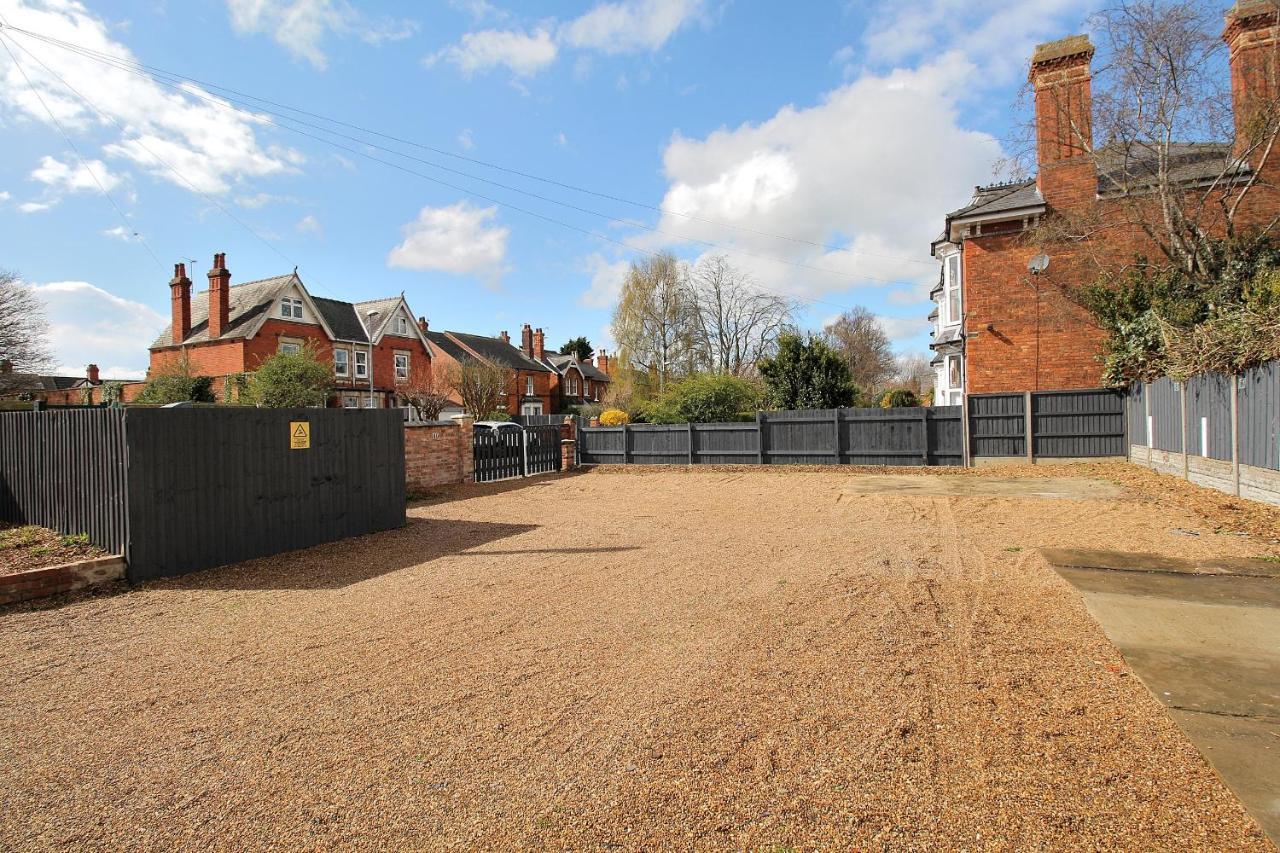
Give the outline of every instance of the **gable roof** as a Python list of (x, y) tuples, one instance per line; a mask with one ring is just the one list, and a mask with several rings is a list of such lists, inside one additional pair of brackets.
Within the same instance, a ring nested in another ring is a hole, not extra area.
[(41, 391), (57, 391), (68, 390), (91, 384), (85, 376), (64, 376), (10, 373), (0, 376), (0, 393), (15, 393)]
[(551, 369), (562, 375), (571, 367), (575, 368), (586, 378), (609, 383), (609, 377), (598, 369), (589, 361), (578, 361), (575, 356), (556, 353), (546, 354), (543, 360)]
[(345, 341), (368, 342), (368, 336), (354, 305), (348, 302), (320, 297), (311, 297), (318, 311), (325, 320), (336, 339)]
[(971, 216), (986, 216), (998, 213), (1040, 206), (1045, 204), (1033, 179), (1023, 181), (975, 188), (974, 195), (969, 204), (947, 215), (948, 221)]
[(481, 358), (492, 363), (518, 370), (552, 372), (549, 367), (533, 359), (526, 357), (520, 349), (498, 338), (451, 331), (446, 331), (446, 335), (451, 337), (466, 350), (465, 357), (470, 358), (472, 351)]
[(376, 341), (382, 336), (385, 327), (393, 315), (402, 298), (398, 296), (365, 301), (354, 304), (354, 308), (368, 333), (369, 338)]
[[(251, 337), (279, 297), (297, 279), (294, 273), (242, 283), (229, 288), (229, 322), (220, 339), (225, 340)], [(208, 333), (208, 290), (191, 295), (191, 332), (185, 340), (175, 342), (172, 337), (172, 323), (166, 327), (149, 347), (154, 349), (181, 344), (201, 343), (211, 340)]]

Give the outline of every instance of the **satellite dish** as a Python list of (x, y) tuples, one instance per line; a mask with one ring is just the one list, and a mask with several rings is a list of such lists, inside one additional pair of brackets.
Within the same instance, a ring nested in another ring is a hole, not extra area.
[(1050, 258), (1045, 254), (1041, 253), (1032, 258), (1029, 262), (1028, 269), (1032, 275), (1040, 275), (1049, 268)]

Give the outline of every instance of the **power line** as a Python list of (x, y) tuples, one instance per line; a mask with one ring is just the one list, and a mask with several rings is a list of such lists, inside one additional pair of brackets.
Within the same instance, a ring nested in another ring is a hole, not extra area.
[[(355, 155), (457, 191), (585, 235), (654, 257), (660, 253), (639, 247), (594, 231), (503, 201), (419, 172), (402, 165), (292, 127), (271, 123), (275, 126), (301, 135)], [(139, 142), (140, 147), (180, 178), (193, 190), (210, 202), (289, 263), (294, 262), (214, 199), (201, 191), (179, 171)], [(112, 117), (104, 113), (25, 47), (17, 45), (26, 53), (100, 115), (113, 123), (124, 133), (124, 128)], [(847, 277), (845, 273), (745, 252), (728, 247), (718, 247), (730, 252), (797, 267)], [(846, 310), (850, 306), (802, 295), (781, 293), (757, 286), (758, 290), (789, 299)], [(334, 293), (317, 281), (327, 292)], [(194, 95), (183, 88), (185, 94)], [(895, 281), (888, 283), (909, 284)], [(213, 98), (212, 103), (221, 103)]]
[[(230, 211), (214, 198), (201, 190), (184, 174), (150, 149), (139, 139), (135, 139), (136, 144), (153, 158), (185, 183), (189, 189), (215, 206), (231, 220), (296, 269), (299, 266), (276, 246)], [(123, 134), (127, 131), (114, 117), (101, 110), (89, 99), (20, 43), (15, 41), (14, 44), (36, 62), (87, 106), (104, 119), (116, 126)], [(317, 285), (336, 297), (335, 293), (321, 282), (308, 274)], [(4, 24), (3, 29), (17, 29)], [(16, 66), (17, 60), (10, 51)], [(8, 50), (8, 40), (5, 40), (6, 50)]]
[(33, 93), (47, 113), (67, 145), (72, 149), (81, 165), (89, 175), (120, 218), (126, 231), (133, 233), (159, 268), (164, 271), (164, 266), (150, 245), (142, 234), (134, 230), (126, 215), (108, 191), (56, 117), (10, 48), (8, 38), (0, 38), (0, 44), (3, 44), (7, 53)]
[[(52, 37), (19, 28), (9, 28), (89, 58), (109, 63), (120, 69), (136, 73), (136, 69), (220, 91), (360, 132), (448, 157), (569, 190), (667, 215), (764, 237), (812, 246), (823, 250), (932, 266), (934, 262), (917, 258), (872, 252), (771, 232), (682, 212), (591, 189), (450, 151), (302, 109), (210, 82), (190, 77), (136, 61), (122, 58)], [(614, 217), (493, 181), (418, 158), (323, 128), (241, 101), (244, 107), (265, 112), (288, 121), (292, 121), (400, 156), (416, 160), (436, 168), (590, 214), (630, 224), (663, 234), (667, 233), (640, 223)], [(695, 238), (666, 234), (676, 239), (717, 247), (715, 243)], [(874, 280), (901, 283), (871, 276), (860, 276)], [(183, 89), (187, 94), (198, 97), (195, 93)]]

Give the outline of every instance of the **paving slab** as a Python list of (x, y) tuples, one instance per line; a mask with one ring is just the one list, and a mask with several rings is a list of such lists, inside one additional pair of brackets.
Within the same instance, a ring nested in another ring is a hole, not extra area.
[(1173, 719), (1228, 784), (1274, 842), (1280, 843), (1280, 577), (1227, 573), (1274, 568), (1264, 561), (1193, 560), (1135, 553), (1041, 549), (1050, 564), (1060, 559), (1068, 564), (1053, 567), (1081, 592), (1087, 607), (1148, 689), (1165, 705)]

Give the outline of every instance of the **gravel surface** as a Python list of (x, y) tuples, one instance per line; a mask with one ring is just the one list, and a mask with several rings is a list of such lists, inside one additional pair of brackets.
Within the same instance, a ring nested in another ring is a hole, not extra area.
[(97, 849), (404, 848), (465, 847), (823, 849), (1273, 849), (1109, 643), (1074, 590), (1042, 563), (1037, 546), (1109, 548), (1187, 556), (1252, 556), (1269, 547), (1255, 538), (1214, 533), (1196, 512), (1171, 498), (1063, 499), (851, 493), (852, 471), (649, 471), (639, 474), (602, 471), (460, 490), (413, 508), (407, 528), (145, 586), (123, 594), (0, 614), (0, 847)]

